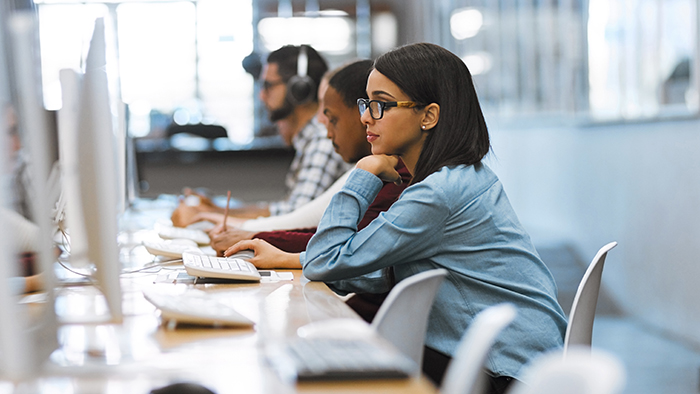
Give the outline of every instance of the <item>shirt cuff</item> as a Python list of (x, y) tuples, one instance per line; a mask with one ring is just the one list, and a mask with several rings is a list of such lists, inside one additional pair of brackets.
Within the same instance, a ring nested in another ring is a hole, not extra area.
[(343, 188), (365, 198), (371, 202), (383, 187), (383, 183), (379, 177), (365, 170), (356, 168), (351, 173)]

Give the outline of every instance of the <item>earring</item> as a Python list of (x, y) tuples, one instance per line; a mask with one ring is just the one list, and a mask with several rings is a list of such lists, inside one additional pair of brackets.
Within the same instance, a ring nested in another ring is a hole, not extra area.
[(425, 127), (427, 126), (423, 125), (420, 127), (424, 130), (427, 128)]

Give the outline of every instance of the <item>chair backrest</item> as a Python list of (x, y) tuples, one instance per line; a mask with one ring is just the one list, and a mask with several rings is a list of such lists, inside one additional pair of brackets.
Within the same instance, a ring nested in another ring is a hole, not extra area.
[(440, 394), (476, 394), (482, 392), (482, 382), (480, 378), (486, 358), (496, 338), (501, 331), (510, 324), (517, 314), (516, 308), (512, 304), (504, 303), (487, 308), (477, 314), (462, 338), (453, 358), (449, 365), (444, 377)]
[(414, 275), (399, 282), (391, 291), (379, 309), (371, 325), (378, 334), (388, 340), (402, 352), (413, 359), (420, 368), (422, 364), (423, 350), (429, 314), (438, 289), (447, 273), (446, 269), (436, 269)]
[(564, 354), (566, 357), (569, 346), (578, 345), (591, 346), (593, 325), (600, 286), (602, 273), (607, 253), (618, 244), (615, 242), (611, 242), (602, 247), (596, 254), (585, 273), (579, 285), (570, 311), (569, 318), (564, 341)]
[(522, 381), (515, 382), (506, 394), (616, 394), (621, 393), (625, 385), (625, 370), (619, 359), (609, 353), (599, 350), (592, 350), (586, 347), (572, 347), (564, 359), (560, 352), (553, 352), (536, 359), (532, 364), (522, 375)]

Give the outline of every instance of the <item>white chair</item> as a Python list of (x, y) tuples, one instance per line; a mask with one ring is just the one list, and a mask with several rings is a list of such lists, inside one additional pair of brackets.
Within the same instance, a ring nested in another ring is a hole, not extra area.
[(625, 386), (625, 373), (623, 365), (614, 355), (598, 350), (592, 350), (587, 347), (572, 347), (565, 358), (562, 358), (561, 352), (554, 352), (544, 355), (533, 362), (522, 375), (522, 381), (515, 382), (507, 393), (512, 394), (619, 394)]
[(602, 247), (596, 254), (585, 273), (579, 285), (570, 311), (569, 318), (564, 341), (564, 356), (566, 357), (570, 346), (576, 345), (591, 346), (593, 325), (600, 286), (602, 273), (607, 253), (618, 244), (616, 242), (611, 242)]
[(378, 335), (390, 342), (401, 352), (412, 359), (418, 366), (417, 371), (420, 371), (429, 313), (438, 289), (447, 273), (446, 269), (436, 269), (419, 273), (409, 277), (396, 284), (382, 304), (371, 324), (359, 319), (331, 319), (310, 323), (299, 328), (297, 332), (300, 337), (329, 337), (349, 339), (365, 337), (369, 335)]
[(476, 394), (483, 392), (483, 374), (482, 370), (487, 356), (498, 334), (511, 323), (517, 313), (516, 309), (512, 304), (504, 303), (485, 309), (476, 316), (463, 336), (452, 360), (449, 365), (444, 377), (440, 394)]
[(381, 336), (389, 341), (403, 353), (412, 358), (420, 368), (422, 364), (423, 352), (429, 314), (439, 287), (447, 273), (446, 269), (435, 269), (416, 274), (405, 279), (396, 284), (382, 304), (371, 324), (372, 328)]

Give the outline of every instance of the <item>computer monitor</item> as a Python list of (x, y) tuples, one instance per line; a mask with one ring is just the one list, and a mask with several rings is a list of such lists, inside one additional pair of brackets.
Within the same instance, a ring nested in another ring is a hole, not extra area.
[[(17, 108), (18, 126), (23, 146), (27, 148), (31, 162), (31, 176), (34, 195), (30, 202), (33, 219), (40, 230), (35, 247), (38, 265), (37, 270), (43, 274), (43, 281), (48, 289), (53, 289), (52, 226), (50, 218), (50, 202), (46, 197), (51, 155), (50, 150), (49, 126), (43, 108), (40, 86), (36, 21), (33, 12), (16, 13), (8, 18), (0, 8), (0, 19), (9, 21), (10, 41), (0, 37), (0, 72), (7, 81), (0, 89), (6, 89), (7, 85), (13, 84), (16, 95), (15, 104)], [(25, 305), (18, 303), (18, 298), (7, 285), (12, 277), (18, 276), (18, 269), (11, 264), (18, 259), (12, 240), (13, 232), (6, 227), (6, 223), (0, 223), (0, 252), (2, 256), (0, 276), (5, 281), (0, 288), (0, 376), (17, 381), (29, 378), (36, 374), (53, 351), (58, 347), (57, 330), (53, 291), (47, 291), (45, 303), (33, 305), (31, 315)], [(11, 58), (14, 74), (11, 78), (7, 66)], [(2, 90), (3, 99), (10, 101), (8, 91)], [(11, 48), (3, 48), (7, 42), (11, 42)], [(0, 193), (7, 193), (6, 188), (1, 188)], [(1, 200), (6, 201), (7, 194)]]
[(97, 285), (105, 296), (112, 322), (122, 322), (122, 295), (119, 277), (121, 272), (117, 239), (118, 233), (118, 218), (124, 199), (125, 192), (119, 179), (123, 173), (118, 169), (124, 167), (124, 160), (119, 158), (118, 151), (124, 152), (119, 133), (119, 115), (114, 93), (110, 90), (114, 85), (110, 79), (106, 44), (104, 18), (97, 18), (86, 61), (84, 73), (63, 69), (60, 74), (63, 96), (63, 107), (59, 111), (58, 120), (63, 189), (66, 195), (66, 212), (67, 228), (70, 235), (70, 263), (76, 267), (95, 266), (94, 276)]

